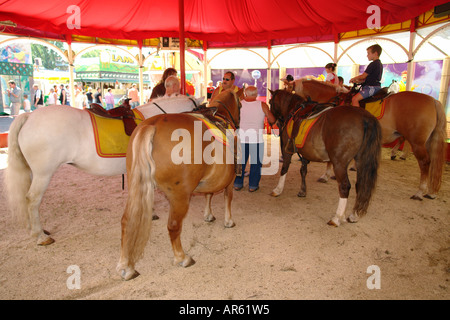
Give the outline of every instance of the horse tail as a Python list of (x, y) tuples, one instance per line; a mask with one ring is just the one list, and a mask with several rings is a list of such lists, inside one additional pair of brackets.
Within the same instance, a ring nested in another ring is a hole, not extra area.
[(150, 236), (151, 225), (153, 213), (154, 192), (155, 186), (154, 178), (155, 172), (155, 163), (152, 156), (153, 140), (156, 128), (153, 126), (148, 125), (139, 128), (135, 131), (135, 135), (129, 146), (127, 157), (132, 156), (126, 161), (131, 161), (127, 164), (128, 184), (128, 197), (124, 214), (122, 218), (122, 246), (121, 261), (117, 269), (122, 269), (128, 265), (134, 267), (135, 263), (142, 257), (146, 244)]
[(446, 118), (445, 114), (444, 109), (440, 101), (435, 100), (435, 105), (437, 116), (437, 120), (436, 125), (429, 138), (427, 144), (428, 152), (430, 156), (429, 183), (430, 196), (435, 196), (440, 189), (441, 185), (443, 170), (445, 162), (446, 140)]
[(363, 141), (356, 157), (357, 177), (357, 181), (355, 186), (357, 194), (353, 212), (359, 216), (362, 216), (366, 214), (372, 195), (376, 185), (378, 168), (379, 166), (381, 154), (381, 144), (382, 138), (381, 131), (381, 127), (377, 119), (371, 115), (367, 114), (363, 119), (364, 134)]
[(16, 222), (25, 227), (29, 227), (29, 219), (27, 201), (27, 194), (30, 188), (32, 180), (32, 173), (29, 165), (23, 154), (18, 140), (20, 131), (26, 122), (31, 113), (25, 113), (16, 117), (9, 128), (8, 139), (8, 165), (5, 171), (4, 182), (6, 197), (12, 215)]

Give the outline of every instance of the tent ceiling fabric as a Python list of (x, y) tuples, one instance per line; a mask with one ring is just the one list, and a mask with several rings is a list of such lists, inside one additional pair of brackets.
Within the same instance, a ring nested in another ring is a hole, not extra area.
[[(215, 46), (266, 46), (269, 41), (280, 39), (295, 39), (299, 42), (333, 40), (337, 34), (367, 28), (367, 22), (373, 12), (367, 9), (371, 4), (380, 7), (380, 26), (412, 19), (446, 1), (400, 0), (379, 1), (325, 0), (230, 0), (221, 1), (199, 0), (184, 0), (185, 37), (204, 41)], [(43, 0), (0, 0), (0, 21), (11, 20), (17, 27), (6, 26), (3, 32), (27, 36), (63, 39), (68, 35), (75, 35), (116, 39), (126, 39), (141, 40), (159, 37), (179, 37), (178, 0), (151, 1), (145, 0), (61, 0), (57, 1)]]

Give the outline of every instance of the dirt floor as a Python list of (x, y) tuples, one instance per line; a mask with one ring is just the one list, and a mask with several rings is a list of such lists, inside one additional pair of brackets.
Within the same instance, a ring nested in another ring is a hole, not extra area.
[[(223, 227), (224, 202), (222, 193), (213, 198), (213, 208), (217, 220), (211, 224), (203, 221), (204, 196), (193, 197), (182, 235), (183, 248), (196, 260), (196, 265), (186, 268), (171, 265), (173, 256), (166, 226), (168, 206), (163, 194), (157, 191), (155, 209), (162, 219), (154, 221), (150, 239), (143, 258), (136, 266), (140, 276), (126, 283), (115, 271), (120, 249), (120, 223), (127, 195), (121, 188), (122, 176), (102, 177), (88, 175), (68, 165), (61, 167), (52, 180), (41, 207), (41, 221), (57, 242), (47, 247), (37, 246), (26, 231), (13, 224), (2, 194), (0, 213), (0, 299), (194, 299), (245, 300), (290, 299), (450, 299), (450, 164), (446, 164), (441, 191), (435, 200), (414, 201), (408, 198), (417, 191), (419, 175), (417, 162), (412, 155), (405, 161), (389, 159), (388, 150), (384, 149), (376, 192), (367, 215), (355, 224), (345, 223), (337, 228), (328, 226), (327, 222), (333, 216), (338, 204), (337, 184), (334, 180), (324, 184), (316, 182), (325, 169), (325, 164), (310, 163), (307, 177), (308, 191), (307, 198), (298, 198), (300, 162), (295, 157), (289, 172), (284, 192), (278, 199), (268, 195), (278, 182), (279, 173), (274, 176), (263, 176), (259, 191), (251, 194), (245, 189), (235, 193), (232, 205), (235, 227), (229, 230)], [(347, 213), (351, 211), (355, 196), (354, 185), (357, 173), (349, 172), (352, 188)], [(73, 279), (79, 274), (80, 283)], [(381, 289), (373, 288), (378, 283)]]

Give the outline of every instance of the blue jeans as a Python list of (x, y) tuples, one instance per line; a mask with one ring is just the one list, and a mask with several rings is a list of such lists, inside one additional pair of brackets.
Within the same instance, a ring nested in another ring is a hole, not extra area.
[(244, 173), (245, 168), (247, 164), (250, 155), (250, 164), (249, 185), (249, 189), (255, 189), (259, 187), (259, 183), (261, 178), (261, 172), (262, 164), (264, 153), (264, 142), (260, 143), (241, 143), (242, 159), (242, 176), (236, 177), (234, 183), (234, 187), (239, 188), (243, 187)]
[(106, 106), (106, 110), (110, 110), (114, 108), (114, 104), (111, 104), (107, 103)]

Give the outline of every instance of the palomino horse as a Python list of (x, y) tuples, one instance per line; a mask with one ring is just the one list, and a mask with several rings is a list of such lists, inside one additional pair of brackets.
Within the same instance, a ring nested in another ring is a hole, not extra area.
[[(224, 139), (220, 130), (215, 129), (217, 134), (208, 140), (205, 136), (210, 133), (211, 122), (205, 122), (201, 114), (186, 113), (159, 115), (143, 121), (132, 134), (127, 153), (127, 172), (129, 192), (126, 206), (122, 220), (121, 254), (117, 269), (123, 278), (128, 280), (138, 275), (134, 268), (137, 261), (142, 255), (150, 234), (154, 197), (154, 191), (156, 187), (164, 193), (169, 201), (170, 209), (167, 226), (174, 255), (174, 263), (187, 268), (195, 262), (183, 250), (180, 238), (183, 220), (188, 212), (191, 197), (195, 193), (205, 194), (207, 203), (204, 214), (205, 221), (211, 221), (215, 219), (211, 211), (211, 198), (214, 193), (225, 190), (225, 227), (231, 228), (235, 225), (231, 218), (231, 205), (233, 193), (233, 183), (235, 176), (235, 155), (234, 151), (235, 139), (234, 134), (225, 134), (231, 139)], [(240, 102), (235, 93), (226, 89), (216, 97), (207, 110), (217, 110), (211, 118), (225, 128), (231, 126), (234, 130), (238, 127), (240, 116)], [(213, 156), (207, 158), (208, 154)]]
[[(101, 157), (97, 154), (92, 122), (88, 111), (66, 106), (58, 106), (54, 105), (39, 109), (31, 113), (25, 113), (18, 116), (11, 125), (8, 137), (8, 165), (5, 176), (5, 181), (9, 206), (14, 216), (31, 230), (31, 234), (37, 237), (37, 245), (47, 245), (55, 242), (42, 228), (39, 215), (39, 209), (43, 196), (54, 173), (63, 164), (70, 164), (90, 174), (110, 176), (126, 173), (126, 162), (125, 157)], [(193, 100), (186, 96), (156, 99), (151, 103), (138, 107), (137, 110), (146, 118), (162, 113), (162, 109), (169, 113), (175, 113), (193, 110), (204, 98)]]
[[(421, 173), (420, 177), (419, 190), (410, 198), (418, 200), (422, 200), (424, 196), (431, 199), (435, 199), (440, 188), (445, 160), (446, 120), (444, 109), (441, 103), (430, 96), (420, 93), (407, 91), (389, 95), (385, 100), (384, 115), (379, 120), (382, 130), (382, 144), (390, 143), (399, 138), (403, 138), (411, 145), (411, 149), (417, 159)], [(301, 96), (309, 96), (316, 101), (328, 101), (336, 96), (336, 91), (325, 87), (322, 84), (303, 80), (296, 80), (295, 92)]]
[[(347, 106), (339, 106), (326, 109), (319, 113), (316, 121), (309, 131), (302, 146), (298, 146), (298, 151), (302, 159), (301, 175), (302, 179), (301, 189), (298, 196), (306, 196), (306, 186), (305, 179), (307, 171), (307, 165), (309, 161), (320, 162), (332, 162), (340, 196), (338, 207), (335, 215), (327, 224), (338, 226), (340, 222), (345, 220), (345, 210), (350, 188), (351, 188), (347, 173), (347, 167), (352, 159), (356, 159), (357, 170), (356, 199), (352, 214), (348, 217), (348, 221), (355, 222), (362, 216), (366, 214), (370, 199), (375, 188), (381, 148), (381, 129), (376, 118), (364, 109)], [(299, 96), (283, 90), (277, 90), (272, 93), (270, 102), (272, 114), (281, 122), (278, 126), (282, 128), (280, 133), (283, 164), (278, 185), (272, 192), (272, 196), (279, 196), (283, 190), (286, 176), (291, 160), (292, 154), (286, 152), (285, 147), (290, 134), (287, 123), (292, 116), (294, 109), (298, 109), (295, 118), (309, 115), (314, 104), (304, 104), (304, 100)]]

